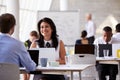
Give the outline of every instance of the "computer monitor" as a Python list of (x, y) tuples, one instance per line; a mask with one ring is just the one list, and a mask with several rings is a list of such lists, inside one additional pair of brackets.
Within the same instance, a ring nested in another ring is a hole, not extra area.
[(95, 54), (95, 46), (92, 44), (82, 44), (78, 45), (75, 45), (75, 54)]
[(38, 62), (39, 58), (39, 50), (27, 50), (29, 53), (31, 58), (36, 64), (38, 67), (39, 60)]
[(98, 54), (99, 57), (104, 57), (103, 51), (105, 50), (109, 50), (109, 52), (108, 56), (112, 56), (112, 44), (98, 44), (98, 51), (99, 49)]

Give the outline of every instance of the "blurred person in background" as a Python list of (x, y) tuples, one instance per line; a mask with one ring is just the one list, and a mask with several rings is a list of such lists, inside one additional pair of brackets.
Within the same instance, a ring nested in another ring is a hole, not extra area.
[(24, 43), (27, 48), (29, 49), (33, 41), (37, 40), (39, 38), (38, 35), (37, 31), (34, 31), (34, 30), (30, 32), (30, 34), (29, 39), (24, 42), (26, 43)]
[(119, 40), (120, 40), (120, 23), (118, 23), (115, 27), (115, 29), (116, 33), (112, 36), (115, 38)]
[(86, 21), (87, 21), (85, 25), (85, 26), (87, 33), (87, 37), (89, 41), (90, 44), (94, 44), (93, 43), (95, 39), (96, 27), (95, 23), (92, 21), (92, 14), (88, 13), (86, 16)]
[(76, 45), (83, 44), (89, 44), (87, 37), (86, 39), (87, 33), (86, 29), (85, 31), (84, 29), (81, 33), (81, 39), (76, 40), (76, 44), (75, 42)]

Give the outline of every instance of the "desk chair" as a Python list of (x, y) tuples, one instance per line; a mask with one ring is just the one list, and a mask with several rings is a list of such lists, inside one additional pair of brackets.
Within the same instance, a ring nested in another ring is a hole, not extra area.
[(14, 64), (4, 63), (0, 63), (0, 80), (19, 80), (20, 76), (19, 78), (19, 67), (18, 66)]
[[(96, 56), (92, 54), (73, 54), (75, 55), (70, 55), (71, 60), (71, 64), (91, 64), (95, 65), (96, 63)], [(95, 80), (96, 78), (96, 71), (95, 66), (92, 66), (88, 68), (83, 71), (82, 72), (82, 76), (86, 78), (87, 77), (92, 78), (92, 80)], [(75, 76), (77, 76), (76, 74)], [(90, 80), (90, 79), (89, 78), (89, 80)]]
[(96, 56), (91, 54), (73, 54), (75, 55), (70, 55), (71, 60), (71, 64), (95, 64), (96, 62)]
[[(75, 45), (75, 54), (87, 54), (91, 54), (91, 56), (87, 56), (85, 55), (85, 57), (79, 60), (81, 60), (81, 63), (88, 63), (91, 62), (89, 63), (94, 63), (95, 65), (94, 60), (96, 61), (95, 58), (95, 52), (96, 50), (95, 49), (95, 45), (93, 44), (78, 44), (80, 45)], [(86, 77), (87, 75), (90, 76), (95, 76), (94, 73), (96, 72), (95, 67), (96, 66), (89, 68), (84, 71), (83, 72), (83, 73)], [(93, 59), (92, 57), (93, 57), (94, 57)], [(93, 55), (94, 56), (92, 56), (92, 55)], [(90, 62), (88, 62), (88, 61), (89, 61)]]

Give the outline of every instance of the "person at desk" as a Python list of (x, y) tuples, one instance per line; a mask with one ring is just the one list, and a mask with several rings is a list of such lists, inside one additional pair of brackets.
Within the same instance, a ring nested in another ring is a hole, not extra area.
[(38, 39), (38, 35), (37, 31), (34, 31), (34, 30), (30, 32), (30, 36), (28, 40), (26, 40), (24, 44), (25, 44), (26, 48), (27, 46), (28, 48), (29, 49), (33, 41)]
[[(60, 64), (65, 64), (65, 54), (66, 54), (64, 45), (63, 41), (59, 39), (57, 34), (56, 27), (54, 23), (50, 18), (46, 17), (42, 19), (38, 22), (37, 27), (39, 34), (39, 40), (36, 41), (31, 44), (31, 48), (36, 48), (37, 46), (40, 47), (48, 47), (46, 48), (50, 47), (54, 47), (59, 57), (60, 58), (56, 61), (59, 61)], [(55, 75), (51, 77), (51, 75), (45, 75), (41, 74), (39, 75), (35, 75), (34, 80), (38, 80), (44, 76), (46, 79), (47, 77), (52, 80), (53, 79), (56, 77), (57, 80), (61, 80), (59, 79), (59, 75)], [(63, 75), (60, 77), (65, 77)]]
[(118, 39), (119, 41), (120, 39), (120, 23), (118, 23), (115, 28), (116, 30), (115, 29), (116, 32), (113, 36), (113, 37)]
[[(99, 80), (106, 80), (106, 76), (109, 75), (109, 80), (116, 80), (116, 76), (118, 73), (118, 65), (114, 64), (106, 63), (97, 63), (96, 66), (98, 72)], [(99, 38), (95, 39), (94, 44), (98, 45), (99, 44), (109, 44), (116, 43), (120, 43), (120, 41), (119, 41), (114, 38), (112, 38), (112, 34), (113, 36), (111, 27), (107, 26), (103, 28), (103, 36)]]
[(83, 30), (81, 33), (81, 39), (76, 40), (76, 44), (75, 42), (76, 45), (83, 44), (88, 44), (89, 43), (87, 37), (86, 39), (87, 34), (86, 30)]
[(25, 67), (27, 71), (32, 71), (36, 70), (36, 65), (32, 59), (31, 59), (29, 54), (26, 49), (23, 43), (17, 40), (10, 36), (13, 34), (16, 22), (16, 21), (13, 15), (9, 13), (4, 13), (6, 14), (2, 14), (0, 17), (0, 63), (12, 63), (18, 65), (19, 67), (21, 63), (24, 67)]

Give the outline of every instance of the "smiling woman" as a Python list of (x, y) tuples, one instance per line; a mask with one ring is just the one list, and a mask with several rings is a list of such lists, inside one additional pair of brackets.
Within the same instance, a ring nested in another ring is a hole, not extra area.
[[(31, 48), (36, 48), (37, 46), (41, 48), (42, 47), (46, 48), (46, 43), (48, 43), (51, 45), (49, 46), (55, 48), (56, 53), (59, 57), (55, 60), (61, 64), (65, 64), (65, 52), (66, 54), (64, 44), (62, 40), (60, 40), (57, 34), (56, 27), (56, 26), (52, 20), (53, 19), (51, 19), (47, 17), (46, 17), (42, 19), (38, 22), (37, 27), (39, 34), (39, 38), (40, 36), (39, 40), (37, 40), (31, 44)], [(35, 75), (34, 80), (37, 80), (45, 78), (45, 80), (48, 78), (51, 80), (54, 80), (52, 79), (57, 78), (57, 80), (64, 80), (64, 75), (60, 76), (62, 75), (46, 75), (40, 74), (42, 75)], [(59, 77), (61, 78), (58, 78)]]
[(31, 48), (36, 48), (37, 46), (40, 47), (47, 47), (45, 46), (47, 42), (49, 42), (51, 46), (51, 47), (55, 48), (56, 52), (59, 56), (59, 59), (56, 60), (59, 61), (60, 64), (65, 64), (65, 59), (64, 59), (66, 51), (65, 53), (65, 49), (63, 41), (59, 39), (58, 34), (57, 36), (56, 26), (52, 20), (52, 19), (46, 17), (42, 19), (38, 22), (37, 27), (39, 34), (39, 40), (36, 41), (31, 44)]

